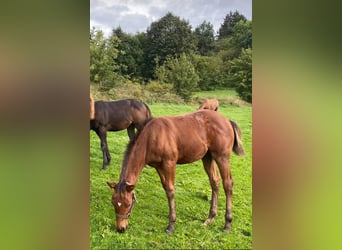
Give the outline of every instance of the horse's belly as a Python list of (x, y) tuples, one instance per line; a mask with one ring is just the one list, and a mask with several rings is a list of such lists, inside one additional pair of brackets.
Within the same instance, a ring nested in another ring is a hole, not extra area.
[(206, 146), (202, 146), (202, 147), (193, 148), (185, 149), (182, 150), (182, 149), (179, 150), (179, 154), (177, 162), (177, 164), (183, 164), (190, 163), (194, 162), (203, 158), (207, 151), (208, 150)]
[(112, 122), (108, 127), (108, 131), (119, 131), (125, 129), (127, 129), (131, 123), (132, 122), (128, 121), (124, 120), (125, 121), (116, 122)]

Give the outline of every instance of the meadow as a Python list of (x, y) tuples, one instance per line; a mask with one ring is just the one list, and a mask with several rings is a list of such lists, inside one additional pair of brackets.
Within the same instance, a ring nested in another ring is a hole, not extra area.
[[(128, 139), (126, 130), (117, 132), (109, 132), (107, 140), (112, 159), (111, 165), (105, 171), (101, 171), (102, 161), (102, 153), (100, 149), (100, 141), (94, 132), (90, 131), (90, 243), (91, 249), (222, 249), (252, 249), (252, 107), (248, 106), (220, 105), (219, 112), (238, 123), (242, 131), (242, 139), (246, 154), (245, 158), (232, 154), (231, 161), (231, 170), (234, 181), (233, 202), (233, 215), (232, 230), (228, 233), (223, 232), (225, 208), (225, 197), (221, 183), (219, 196), (218, 215), (210, 226), (202, 226), (207, 217), (210, 206), (211, 190), (207, 176), (200, 161), (191, 164), (177, 165), (175, 186), (176, 186), (175, 196), (177, 217), (174, 234), (167, 235), (164, 231), (168, 223), (168, 205), (166, 196), (157, 173), (153, 168), (148, 166), (144, 168), (135, 188), (138, 201), (135, 206), (129, 221), (129, 227), (125, 233), (121, 234), (116, 231), (114, 209), (111, 203), (112, 190), (107, 186), (106, 181), (117, 182), (119, 178), (121, 165)], [(154, 117), (169, 115), (177, 115), (191, 112), (197, 109), (198, 105), (163, 104), (155, 103), (149, 105)]]

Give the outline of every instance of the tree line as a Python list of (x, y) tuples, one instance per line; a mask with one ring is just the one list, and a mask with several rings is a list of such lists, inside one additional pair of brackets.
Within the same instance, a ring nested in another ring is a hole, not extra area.
[(121, 27), (114, 28), (111, 35), (106, 38), (103, 31), (92, 28), (90, 32), (90, 79), (92, 83), (97, 85), (103, 90), (108, 91), (126, 83), (132, 83), (145, 86), (157, 92), (165, 90), (173, 92), (185, 101), (189, 100), (194, 92), (200, 90), (210, 90), (226, 88), (234, 88), (242, 100), (252, 103), (252, 21), (248, 20), (236, 10), (227, 14), (216, 35), (212, 23), (205, 21), (193, 30), (187, 21), (169, 12), (164, 16), (150, 25), (146, 31), (132, 35), (124, 32)]

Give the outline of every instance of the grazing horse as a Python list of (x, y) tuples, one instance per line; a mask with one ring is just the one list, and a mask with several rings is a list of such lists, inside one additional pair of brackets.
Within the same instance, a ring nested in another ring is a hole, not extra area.
[(93, 97), (91, 93), (90, 94), (90, 120), (94, 119), (95, 117), (95, 106)]
[(206, 100), (202, 103), (198, 109), (199, 110), (203, 109), (207, 109), (217, 111), (219, 107), (219, 103), (217, 99), (204, 99)]
[[(140, 132), (135, 141), (132, 141), (128, 144), (122, 166), (119, 183), (106, 183), (115, 190), (112, 196), (112, 203), (115, 209), (116, 217), (116, 227), (119, 232), (124, 232), (128, 225), (128, 219), (132, 211), (135, 200), (134, 189), (143, 168), (147, 164), (155, 168), (159, 175), (168, 199), (169, 209), (169, 224), (166, 229), (166, 233), (173, 233), (176, 217), (175, 202), (174, 198), (175, 190), (175, 178), (176, 164), (181, 164), (190, 163), (202, 159), (204, 168), (209, 178), (212, 191), (212, 196), (208, 219), (204, 222), (205, 226), (211, 223), (217, 213), (219, 184), (221, 175), (226, 198), (226, 210), (224, 231), (229, 231), (231, 227), (232, 217), (232, 201), (233, 181), (230, 169), (230, 157), (232, 150), (238, 155), (245, 155), (241, 140), (241, 130), (235, 122), (228, 120), (219, 113), (206, 110), (201, 110), (189, 114), (176, 116), (154, 118), (149, 121)], [(218, 174), (215, 162), (217, 163), (220, 175)]]
[(123, 99), (121, 100), (107, 102), (103, 101), (95, 101), (95, 118), (90, 121), (90, 129), (95, 131), (100, 139), (101, 143), (101, 149), (103, 153), (103, 163), (102, 170), (106, 170), (106, 166), (110, 164), (111, 157), (108, 149), (107, 142), (107, 131), (119, 131), (127, 128), (128, 135), (131, 142), (135, 137), (135, 129), (140, 130), (144, 124), (147, 119), (151, 118), (151, 112), (148, 106), (144, 103), (134, 99)]

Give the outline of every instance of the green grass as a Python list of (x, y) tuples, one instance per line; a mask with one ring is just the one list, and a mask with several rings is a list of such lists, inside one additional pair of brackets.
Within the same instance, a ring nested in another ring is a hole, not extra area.
[[(152, 167), (145, 167), (136, 185), (136, 193), (138, 201), (129, 220), (129, 229), (123, 234), (116, 233), (114, 209), (111, 203), (112, 190), (107, 186), (106, 181), (118, 182), (121, 164), (128, 139), (126, 131), (112, 132), (108, 133), (108, 144), (113, 161), (106, 171), (101, 171), (102, 157), (99, 140), (93, 131), (90, 135), (90, 183), (91, 189), (90, 196), (90, 231), (91, 249), (149, 249), (154, 248), (163, 249), (167, 248), (188, 249), (252, 249), (252, 109), (248, 106), (237, 107), (233, 106), (220, 107), (219, 112), (238, 123), (242, 130), (244, 147), (247, 153), (246, 157), (239, 157), (233, 154), (231, 160), (231, 169), (234, 180), (233, 205), (233, 219), (231, 232), (227, 233), (223, 232), (225, 208), (225, 197), (221, 183), (219, 198), (218, 214), (212, 224), (206, 227), (202, 225), (208, 215), (210, 204), (211, 190), (207, 176), (200, 161), (191, 164), (177, 165), (176, 178), (176, 191), (175, 195), (177, 218), (174, 234), (166, 235), (164, 231), (168, 223), (168, 205), (166, 196), (157, 173)], [(197, 109), (197, 105), (154, 104), (150, 106), (154, 117), (166, 115), (174, 115), (187, 113)]]

